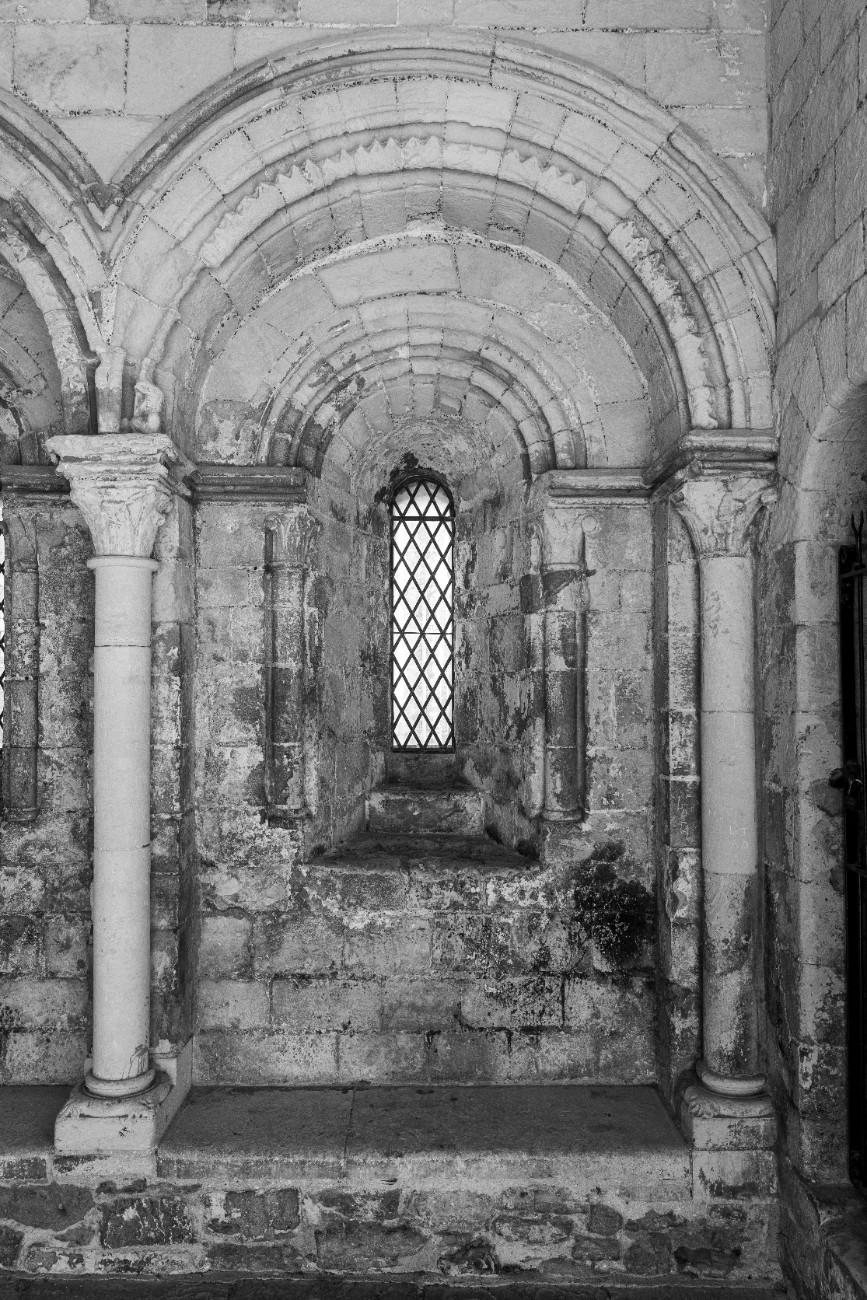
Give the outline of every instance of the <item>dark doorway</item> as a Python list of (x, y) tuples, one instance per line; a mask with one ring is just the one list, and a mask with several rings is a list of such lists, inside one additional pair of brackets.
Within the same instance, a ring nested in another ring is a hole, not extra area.
[(832, 783), (842, 788), (843, 798), (846, 907), (846, 934), (850, 1173), (853, 1181), (863, 1188), (867, 1185), (867, 1034), (864, 1021), (867, 1014), (867, 852), (864, 845), (867, 809), (865, 802), (865, 763), (867, 759), (867, 701), (865, 697), (865, 569), (862, 545), (863, 513), (858, 524), (853, 520), (853, 544), (841, 548), (839, 558), (843, 768), (832, 775)]

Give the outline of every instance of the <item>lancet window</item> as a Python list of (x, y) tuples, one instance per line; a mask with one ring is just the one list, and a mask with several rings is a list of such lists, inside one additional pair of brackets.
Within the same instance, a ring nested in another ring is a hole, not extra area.
[(403, 481), (394, 494), (391, 509), (391, 709), (392, 749), (403, 751), (448, 751), (454, 749), (454, 504), (446, 488), (434, 479), (418, 477)]

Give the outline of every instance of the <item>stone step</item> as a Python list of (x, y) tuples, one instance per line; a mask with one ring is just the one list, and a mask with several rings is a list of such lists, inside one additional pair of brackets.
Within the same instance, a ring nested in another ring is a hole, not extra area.
[(496, 1086), (205, 1087), (192, 1090), (154, 1153), (61, 1157), (52, 1150), (52, 1119), (67, 1090), (10, 1088), (0, 1115), (0, 1216), (4, 1221), (0, 1265), (27, 1274), (180, 1276), (277, 1274), (329, 1278), (330, 1295), (343, 1295), (340, 1278), (392, 1275), (441, 1285), (462, 1281), (555, 1283), (613, 1297), (616, 1288), (662, 1283), (661, 1297), (702, 1295), (697, 1279), (722, 1280), (733, 1289), (777, 1280), (774, 1203), (733, 1164), (734, 1186), (703, 1178), (699, 1152), (690, 1149), (652, 1086), (534, 1085)]
[(353, 1087), (344, 1089), (195, 1089), (161, 1144), (156, 1172), (168, 1185), (192, 1185), (204, 1211), (205, 1234), (214, 1234), (214, 1267), (228, 1244), (249, 1241), (269, 1231), (325, 1270), (414, 1274), (444, 1278), (501, 1273), (577, 1283), (668, 1276), (676, 1283), (700, 1275), (742, 1282), (775, 1277), (777, 1269), (768, 1204), (707, 1197), (694, 1174), (692, 1153), (652, 1087), (558, 1085)]
[(426, 786), (388, 785), (371, 792), (368, 801), (368, 826), (370, 830), (391, 833), (422, 832), (480, 834), (484, 831), (484, 805), (480, 792), (466, 784), (450, 783)]
[(195, 1088), (163, 1139), (157, 1165), (161, 1176), (174, 1179), (245, 1179), (254, 1174), (258, 1183), (305, 1179), (336, 1180), (346, 1188), (401, 1187), (460, 1190), (568, 1187), (572, 1197), (595, 1199), (601, 1187), (617, 1199), (688, 1201), (692, 1196), (690, 1150), (652, 1086), (544, 1085), (450, 1085), (325, 1088)]

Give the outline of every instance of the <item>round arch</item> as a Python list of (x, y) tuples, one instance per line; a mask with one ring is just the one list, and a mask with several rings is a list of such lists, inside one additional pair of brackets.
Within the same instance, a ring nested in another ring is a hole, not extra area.
[(770, 361), (774, 302), (772, 240), (767, 225), (723, 167), (660, 107), (595, 68), (555, 59), (524, 44), (482, 36), (427, 38), (393, 31), (292, 52), (237, 74), (177, 114), (161, 143), (144, 149), (116, 181), (129, 200), (115, 222), (116, 305), (113, 340), (125, 349), (143, 377), (166, 391), (170, 419), (177, 414), (177, 395), (207, 372), (207, 342), (228, 321), (243, 320), (277, 283), (332, 254), (404, 233), (425, 221), (531, 251), (557, 267), (617, 327), (645, 377), (656, 436), (666, 445), (688, 428), (766, 427), (771, 424)]

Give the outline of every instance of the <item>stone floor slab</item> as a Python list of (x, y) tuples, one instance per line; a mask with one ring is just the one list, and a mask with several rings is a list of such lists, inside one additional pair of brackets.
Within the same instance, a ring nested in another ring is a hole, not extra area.
[(69, 1086), (4, 1085), (0, 1091), (0, 1178), (9, 1179), (43, 1176), (42, 1170), (53, 1149), (54, 1125), (56, 1116), (68, 1098), (70, 1091)]
[(512, 1085), (505, 1087), (480, 1085), (463, 1087), (383, 1087), (356, 1090), (346, 1151), (347, 1177), (367, 1182), (371, 1176), (419, 1185), (446, 1180), (452, 1188), (493, 1182), (502, 1185), (525, 1180), (563, 1181), (577, 1194), (595, 1185), (636, 1190), (668, 1200), (690, 1195), (689, 1151), (653, 1088), (568, 1085)]
[(163, 1139), (158, 1156), (158, 1171), (161, 1177), (197, 1177), (220, 1173), (241, 1178), (333, 1178), (342, 1175), (353, 1098), (351, 1089), (195, 1087)]
[(417, 1187), (445, 1184), (452, 1188), (540, 1180), (565, 1182), (577, 1193), (598, 1185), (670, 1201), (690, 1196), (689, 1150), (652, 1087), (601, 1087), (577, 1085), (448, 1086), (331, 1089), (195, 1088), (161, 1144), (157, 1168), (162, 1177), (201, 1178), (217, 1174), (256, 1179), (335, 1178), (357, 1185), (393, 1180)]

